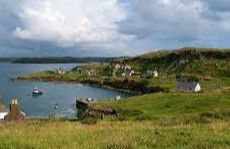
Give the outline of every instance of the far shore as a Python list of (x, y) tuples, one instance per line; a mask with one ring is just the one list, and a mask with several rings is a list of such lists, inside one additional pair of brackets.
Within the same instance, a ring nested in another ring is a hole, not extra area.
[(64, 80), (48, 79), (30, 79), (26, 78), (28, 79), (24, 78), (14, 78), (10, 80), (17, 82), (18, 81), (38, 81), (47, 82), (62, 83), (76, 84), (77, 83), (85, 85), (89, 85), (90, 86), (102, 88), (115, 91), (125, 93), (132, 95), (140, 95), (144, 93), (138, 92), (136, 92), (131, 90), (123, 89), (119, 89), (111, 86), (105, 85), (92, 84), (79, 81), (75, 80), (74, 81), (72, 80)]

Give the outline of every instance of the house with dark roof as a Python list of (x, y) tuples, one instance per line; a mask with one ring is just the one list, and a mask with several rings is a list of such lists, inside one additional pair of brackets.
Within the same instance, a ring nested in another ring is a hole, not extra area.
[(201, 87), (199, 83), (195, 81), (182, 80), (178, 80), (177, 83), (176, 88), (177, 86), (177, 91), (180, 92), (191, 92), (189, 93), (196, 92), (201, 92)]

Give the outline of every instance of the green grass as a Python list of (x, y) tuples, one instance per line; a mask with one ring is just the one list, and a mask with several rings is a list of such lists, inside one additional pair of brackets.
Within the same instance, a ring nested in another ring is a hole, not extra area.
[(82, 75), (78, 73), (72, 72), (64, 74), (57, 74), (53, 72), (49, 71), (45, 71), (43, 72), (28, 73), (21, 76), (18, 77), (22, 79), (34, 80), (38, 80), (55, 81), (76, 81), (80, 79), (80, 78), (87, 77), (84, 75)]
[(128, 121), (124, 122), (112, 122), (108, 121), (104, 122), (100, 122), (94, 125), (84, 125), (78, 122), (58, 121), (30, 121), (25, 123), (13, 124), (4, 126), (0, 126), (0, 148), (3, 149), (32, 149), (42, 148), (51, 149), (61, 148), (82, 149), (80, 148), (95, 149), (99, 148), (106, 149), (113, 149), (156, 148), (172, 148), (176, 149), (181, 148), (189, 148), (193, 149), (204, 148), (210, 149), (211, 148), (228, 148), (230, 144), (230, 135), (229, 124), (222, 122), (223, 123), (217, 122), (206, 125), (180, 125), (172, 127), (164, 127), (155, 125), (153, 122), (149, 121), (132, 123)]
[(229, 94), (214, 93), (198, 94), (176, 94), (178, 93), (172, 94), (160, 93), (158, 94), (153, 94), (141, 96), (132, 97), (128, 99), (122, 101), (104, 102), (94, 106), (108, 107), (117, 109), (121, 113), (125, 120), (156, 120), (167, 119), (176, 121), (181, 119), (188, 118), (195, 119), (192, 122), (202, 117), (201, 116), (208, 113), (214, 115), (219, 115), (219, 117), (224, 116), (225, 120), (230, 118), (230, 102), (229, 98), (230, 98)]

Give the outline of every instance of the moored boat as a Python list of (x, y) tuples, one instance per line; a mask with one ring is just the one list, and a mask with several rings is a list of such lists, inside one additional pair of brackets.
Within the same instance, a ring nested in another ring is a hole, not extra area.
[(35, 87), (32, 92), (33, 97), (34, 96), (38, 96), (43, 94), (43, 92), (36, 87)]

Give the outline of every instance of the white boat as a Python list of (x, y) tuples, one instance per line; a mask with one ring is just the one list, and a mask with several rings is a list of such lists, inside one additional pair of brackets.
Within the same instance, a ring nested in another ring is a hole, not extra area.
[(59, 108), (59, 105), (56, 103), (54, 107), (55, 110)]
[(43, 94), (43, 92), (36, 87), (35, 87), (32, 92), (33, 97), (34, 96), (38, 96)]

